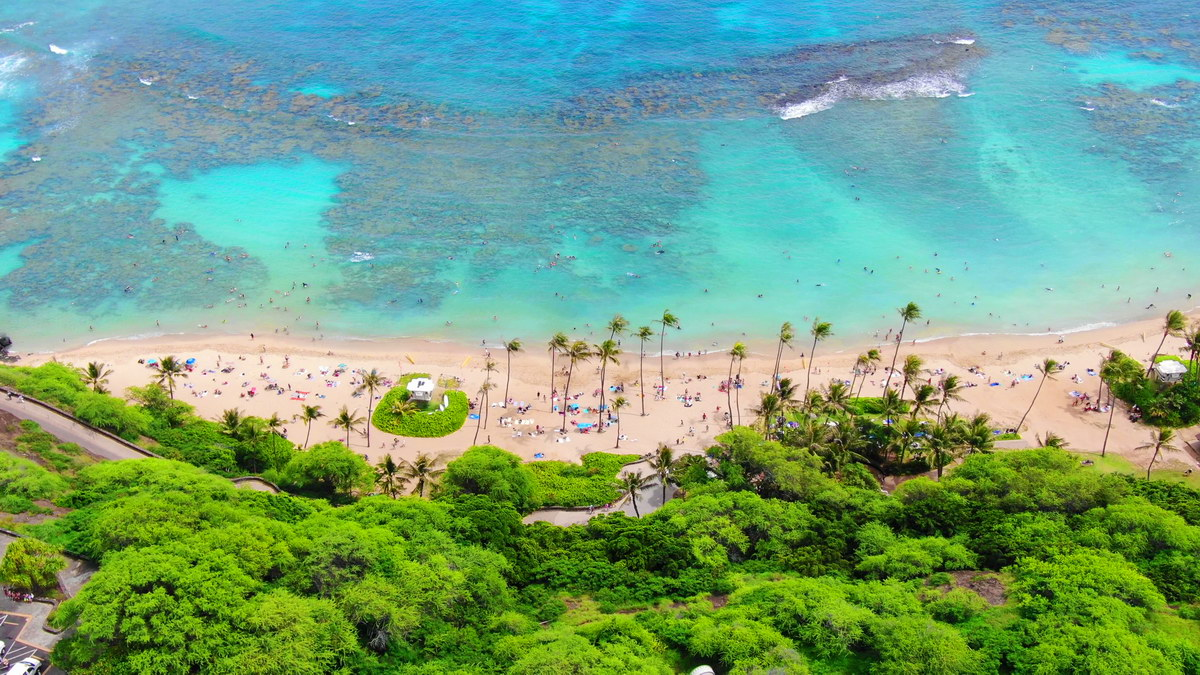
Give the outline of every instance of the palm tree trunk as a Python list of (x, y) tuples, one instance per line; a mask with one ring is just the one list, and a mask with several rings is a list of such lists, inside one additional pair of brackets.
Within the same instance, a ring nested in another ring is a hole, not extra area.
[(1017, 426), (1017, 431), (1019, 434), (1024, 421), (1036, 402), (1038, 396), (1042, 387), (1043, 386), (1048, 374), (1044, 372), (1042, 380), (1039, 383), (1038, 389), (1035, 391), (1035, 395), (1031, 401), (1030, 406), (1022, 417)]
[(567, 409), (569, 397), (569, 387), (572, 376), (575, 363), (574, 359), (572, 359), (570, 365), (566, 385), (566, 389), (564, 393), (562, 414), (563, 414), (562, 430), (564, 433), (567, 422)]
[(511, 351), (506, 351), (507, 360), (506, 367), (506, 383), (503, 407), (507, 410), (507, 405), (509, 398), (509, 387), (511, 375)]
[(1151, 359), (1150, 364), (1146, 373), (1146, 377), (1150, 376), (1152, 372), (1153, 366), (1156, 361), (1157, 357), (1161, 351), (1162, 347), (1165, 343), (1165, 340), (1169, 332), (1168, 330), (1164, 330), (1163, 336), (1157, 349)]
[(771, 386), (769, 392), (774, 393), (778, 382), (781, 363), (781, 359), (783, 347), (783, 340), (781, 339), (777, 346), (777, 356), (772, 376)]
[(859, 369), (857, 365), (852, 369), (852, 380), (848, 389), (849, 395), (853, 396), (855, 382), (857, 381), (859, 374)]
[(662, 330), (660, 333), (660, 380), (661, 394), (665, 397), (665, 368), (664, 361), (665, 339), (665, 334), (667, 327), (664, 322)]
[(368, 393), (369, 398), (368, 405), (367, 425), (366, 434), (366, 444), (369, 450), (371, 445), (370, 442), (370, 435), (371, 421), (372, 407), (374, 396), (373, 397), (374, 388), (369, 388)]
[(885, 381), (884, 391), (886, 391), (890, 383), (891, 377), (894, 371), (894, 367), (898, 358), (899, 349), (903, 341), (903, 334), (906, 327), (907, 318), (902, 321), (902, 328), (898, 334), (893, 359), (889, 368), (887, 378)]
[(1105, 457), (1107, 442), (1111, 428), (1112, 422), (1115, 411), (1115, 399), (1112, 394), (1111, 386), (1109, 386), (1109, 397), (1110, 415), (1107, 422), (1106, 431), (1102, 445), (1101, 457)]
[(619, 450), (621, 437), (620, 430), (621, 426), (620, 419), (620, 414), (618, 410), (618, 416), (616, 424), (617, 436), (615, 448)]
[(478, 435), (482, 424), (483, 416), (484, 398), (485, 394), (481, 391), (480, 396), (480, 410), (477, 416), (477, 428), (473, 438), (472, 446), (477, 445)]
[(556, 370), (556, 360), (557, 350), (551, 352), (552, 354), (552, 367), (551, 372), (549, 398), (551, 405), (551, 410), (553, 406), (554, 386)]
[[(737, 425), (741, 425), (741, 416), (740, 395), (740, 388), (737, 388), (735, 392), (735, 406), (737, 410)], [(740, 383), (742, 368), (742, 362), (739, 361), (737, 379)], [(731, 411), (731, 421), (733, 416)]]
[(1148, 482), (1151, 478), (1151, 474), (1152, 468), (1158, 457), (1161, 447), (1161, 443), (1156, 443), (1155, 447), (1155, 451), (1153, 456), (1147, 468), (1146, 479)]
[(731, 354), (728, 379), (727, 382), (727, 406), (730, 418), (729, 427), (731, 430), (733, 427), (732, 394), (732, 390), (734, 385), (733, 380), (733, 374), (734, 356)]
[(640, 513), (637, 504), (637, 492), (633, 490), (630, 494), (632, 504), (634, 508), (635, 512), (635, 517), (640, 518)]
[(641, 397), (641, 416), (646, 416), (645, 407), (644, 384), (644, 342), (643, 340), (640, 352), (639, 361), (639, 382)]
[(311, 419), (307, 424), (306, 441), (305, 439), (304, 449), (307, 449), (309, 442), (311, 434)]
[(806, 408), (808, 404), (808, 395), (810, 387), (812, 368), (815, 357), (815, 349), (818, 341), (816, 337), (814, 337), (811, 349), (808, 358), (808, 363), (806, 381), (805, 393), (804, 395)]
[(660, 506), (665, 504), (666, 500), (667, 486), (667, 476), (668, 475), (664, 474), (659, 476), (662, 489), (661, 494), (661, 502)]

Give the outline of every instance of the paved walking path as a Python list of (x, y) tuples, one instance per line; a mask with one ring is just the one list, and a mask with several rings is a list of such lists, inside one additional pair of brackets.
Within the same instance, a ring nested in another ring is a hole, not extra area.
[(139, 459), (147, 457), (147, 454), (139, 453), (128, 446), (77, 421), (72, 418), (27, 400), (9, 399), (4, 395), (0, 395), (0, 409), (10, 413), (20, 418), (35, 421), (45, 430), (63, 441), (76, 443), (95, 456), (108, 460)]

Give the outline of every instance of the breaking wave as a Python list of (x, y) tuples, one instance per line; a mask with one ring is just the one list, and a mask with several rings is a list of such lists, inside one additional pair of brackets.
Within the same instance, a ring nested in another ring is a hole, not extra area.
[(957, 95), (961, 97), (969, 95), (966, 84), (951, 72), (937, 72), (909, 76), (903, 79), (882, 83), (860, 83), (851, 78), (841, 77), (822, 86), (816, 96), (780, 106), (779, 114), (782, 119), (794, 119), (826, 110), (844, 100), (901, 100), (915, 98), (943, 98)]

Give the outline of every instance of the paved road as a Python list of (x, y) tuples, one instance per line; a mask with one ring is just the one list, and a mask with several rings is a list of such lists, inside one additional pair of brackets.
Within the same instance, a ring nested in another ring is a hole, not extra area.
[(45, 430), (63, 441), (76, 443), (95, 456), (109, 460), (140, 459), (146, 456), (74, 420), (29, 401), (20, 401), (15, 398), (10, 400), (4, 395), (0, 395), (0, 409), (21, 418), (35, 421)]

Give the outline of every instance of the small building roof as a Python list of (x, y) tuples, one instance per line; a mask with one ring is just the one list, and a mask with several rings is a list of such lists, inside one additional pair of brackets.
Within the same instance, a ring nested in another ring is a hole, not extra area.
[(1183, 374), (1187, 372), (1187, 366), (1181, 362), (1171, 359), (1156, 362), (1153, 368), (1162, 374)]
[(407, 383), (407, 389), (412, 392), (417, 392), (432, 393), (435, 388), (436, 384), (431, 378), (415, 378)]

